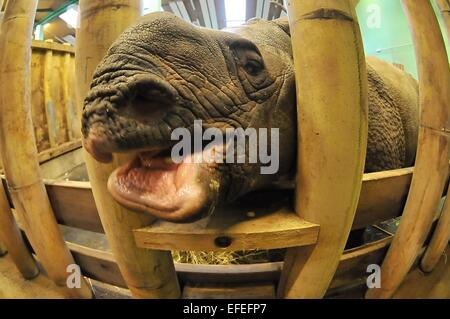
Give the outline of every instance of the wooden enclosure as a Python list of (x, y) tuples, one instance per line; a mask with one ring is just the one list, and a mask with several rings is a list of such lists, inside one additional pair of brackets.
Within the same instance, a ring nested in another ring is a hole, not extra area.
[[(41, 168), (48, 195), (58, 222), (65, 237), (66, 242), (76, 261), (88, 277), (122, 287), (127, 287), (104, 233), (103, 227), (96, 208), (90, 182), (85, 180), (86, 176), (82, 176), (81, 181), (64, 174), (84, 164), (83, 153), (79, 143), (65, 145), (53, 151), (50, 158), (47, 151), (40, 154)], [(352, 229), (359, 229), (401, 216), (412, 178), (413, 168), (407, 168), (390, 171), (364, 174), (360, 198)], [(175, 268), (182, 284), (222, 284), (227, 282), (236, 284), (245, 283), (274, 283), (278, 281), (283, 266), (282, 262), (248, 265), (203, 265), (175, 264)], [(345, 251), (340, 258), (340, 262), (327, 293), (332, 293), (349, 285), (364, 282), (367, 264), (381, 263), (393, 237), (393, 233), (387, 232), (385, 238), (366, 245)], [(202, 224), (181, 226), (175, 231), (169, 227), (170, 223), (159, 223), (155, 229), (144, 228), (134, 232), (137, 245), (146, 248), (160, 248), (170, 244), (175, 248), (177, 241), (186, 241), (186, 236), (203, 238), (200, 248), (220, 251), (226, 249), (215, 246), (215, 240), (218, 234), (235, 238), (234, 229), (224, 231), (219, 230), (211, 233), (205, 237), (206, 226)], [(245, 219), (246, 209), (253, 211), (256, 215), (261, 214), (261, 218), (271, 218), (257, 211), (257, 206), (241, 208), (241, 217), (245, 223), (254, 222), (254, 217)], [(182, 248), (193, 249), (198, 246), (191, 245)], [(235, 245), (227, 249), (236, 249)], [(283, 209), (275, 215), (283, 213)]]
[(33, 26), (37, 5), (37, 0), (30, 0), (24, 1), (8, 1), (2, 23), (0, 35), (0, 95), (0, 151), (10, 196), (18, 217), (24, 228), (30, 242), (49, 276), (55, 284), (63, 288), (68, 297), (86, 298), (93, 296), (87, 281), (81, 279), (78, 289), (70, 289), (67, 285), (67, 267), (75, 263), (65, 243), (59, 229), (41, 177), (38, 159), (38, 155), (31, 113), (31, 39)]
[(39, 152), (43, 151), (80, 138), (80, 126), (77, 120), (77, 115), (75, 81), (75, 69), (74, 48), (69, 45), (64, 45), (51, 42), (33, 41), (32, 45), (31, 68), (32, 93), (31, 97), (32, 105), (32, 117), (37, 147)]
[[(334, 52), (320, 56), (323, 62), (308, 70), (308, 76), (297, 89), (302, 101), (315, 112), (298, 112), (303, 136), (311, 134), (313, 128), (329, 137), (320, 141), (309, 138), (321, 153), (339, 155), (340, 160), (319, 168), (314, 167), (314, 158), (320, 155), (311, 151), (299, 158), (298, 183), (308, 190), (297, 188), (295, 208), (283, 201), (293, 191), (282, 191), (280, 196), (274, 193), (259, 204), (236, 207), (196, 223), (179, 225), (154, 220), (127, 210), (114, 202), (106, 190), (106, 180), (112, 170), (126, 158), (118, 156), (111, 165), (98, 164), (81, 147), (77, 118), (94, 68), (116, 36), (139, 16), (139, 0), (115, 0), (113, 4), (127, 7), (123, 11), (101, 7), (101, 1), (81, 0), (80, 5), (81, 17), (75, 71), (74, 52), (72, 48), (52, 43), (33, 42), (31, 58), (31, 110), (38, 155), (29, 159), (40, 173), (35, 182), (45, 186), (45, 191), (38, 194), (50, 203), (46, 208), (57, 221), (65, 242), (56, 242), (55, 247), (60, 253), (68, 249), (87, 277), (130, 289), (135, 298), (190, 297), (213, 292), (223, 296), (237, 296), (235, 290), (221, 286), (246, 287), (246, 296), (251, 295), (248, 285), (261, 293), (255, 296), (301, 297), (310, 298), (328, 295), (346, 287), (365, 284), (367, 264), (382, 264), (387, 273), (386, 290), (369, 290), (368, 297), (390, 297), (411, 267), (417, 267), (423, 254), (422, 268), (430, 272), (449, 241), (449, 203), (439, 206), (447, 192), (449, 171), (448, 146), (449, 71), (438, 30), (431, 28), (434, 37), (423, 37), (424, 26), (435, 25), (429, 0), (404, 0), (416, 41), (418, 60), (422, 65), (421, 74), (422, 135), (416, 167), (367, 174), (363, 174), (364, 147), (367, 136), (367, 103), (363, 51), (352, 1), (288, 1), (294, 44), (300, 36), (304, 41), (297, 48), (314, 44), (315, 51), (294, 51), (298, 73), (322, 52)], [(223, 250), (288, 248), (286, 261), (248, 265), (197, 265), (173, 263), (169, 250)], [(27, 202), (22, 212), (16, 205), (20, 188), (12, 187), (16, 175), (7, 171), (15, 166), (5, 161), (6, 174), (2, 176), (7, 197), (20, 226), (31, 240), (38, 258), (44, 254), (34, 242), (45, 226), (34, 221), (30, 207), (36, 202)], [(382, 237), (368, 244), (347, 250), (343, 247), (349, 231), (364, 228), (402, 215), (403, 225), (397, 234), (378, 228)], [(342, 109), (353, 116), (343, 118), (339, 133), (332, 130), (324, 117), (334, 111), (333, 119), (342, 115)], [(325, 82), (321, 81), (328, 72), (320, 66), (333, 62), (342, 68)], [(336, 19), (302, 19), (309, 15), (315, 17), (328, 12), (340, 13)], [(426, 38), (441, 49), (431, 53), (424, 42)], [(334, 99), (335, 83), (340, 83), (341, 100)], [(89, 177), (77, 174), (86, 162)], [(48, 226), (57, 235), (56, 224), (48, 217)], [(400, 259), (398, 251), (408, 251), (408, 258)], [(92, 31), (109, 26), (108, 31), (98, 34)], [(338, 150), (334, 145), (346, 142), (345, 148)], [(322, 175), (311, 176), (308, 172), (320, 170)], [(344, 170), (338, 163), (351, 162)], [(419, 22), (417, 11), (426, 17)], [(322, 97), (323, 104), (317, 103), (315, 97)], [(86, 290), (79, 297), (90, 297)], [(439, 72), (441, 81), (433, 81)], [(0, 256), (5, 249), (0, 242)], [(337, 36), (341, 44), (332, 43)], [(203, 291), (197, 285), (210, 287)], [(432, 238), (427, 248), (426, 237)], [(14, 152), (9, 148), (7, 158)], [(300, 147), (308, 147), (304, 140)], [(428, 167), (436, 167), (430, 174)], [(392, 265), (399, 268), (391, 272)]]

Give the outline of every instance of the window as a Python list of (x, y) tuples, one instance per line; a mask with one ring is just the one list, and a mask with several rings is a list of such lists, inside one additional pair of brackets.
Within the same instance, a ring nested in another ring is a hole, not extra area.
[(246, 22), (246, 1), (244, 0), (225, 0), (226, 22), (227, 27), (232, 27), (241, 25)]
[(161, 0), (144, 0), (142, 1), (143, 9), (143, 13), (144, 15), (149, 13), (158, 11), (162, 11), (161, 4)]
[(79, 17), (78, 10), (78, 6), (71, 6), (66, 12), (62, 13), (59, 17), (66, 22), (69, 26), (73, 28), (77, 28), (78, 26), (78, 15)]

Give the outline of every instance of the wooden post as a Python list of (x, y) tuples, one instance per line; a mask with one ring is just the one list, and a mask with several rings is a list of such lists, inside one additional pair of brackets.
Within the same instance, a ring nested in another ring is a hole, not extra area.
[[(117, 166), (124, 160), (124, 156), (116, 156), (112, 164), (102, 164), (94, 160), (89, 154), (85, 152), (85, 159), (94, 196), (98, 211), (109, 242), (122, 274), (134, 297), (141, 298), (176, 298), (180, 296), (180, 290), (170, 252), (148, 250), (136, 247), (132, 230), (146, 226), (152, 222), (152, 218), (126, 210), (113, 200), (106, 188), (108, 177)], [(84, 98), (88, 92), (94, 69), (106, 53), (108, 48), (124, 29), (137, 20), (140, 15), (140, 0), (114, 0), (105, 5), (103, 0), (80, 0), (80, 27), (77, 33), (76, 58), (77, 89), (78, 105), (81, 113)]]
[(436, 3), (440, 11), (443, 18), (443, 19), (447, 34), (447, 37), (450, 43), (450, 0), (436, 0)]
[(317, 244), (313, 246), (288, 250), (278, 291), (279, 297), (296, 298), (321, 298), (325, 294), (337, 267), (353, 222), (362, 183), (367, 141), (367, 114), (368, 110), (366, 65), (358, 23), (354, 6), (350, 1), (320, 0), (290, 0), (287, 5), (293, 46), (297, 91), (298, 127), (298, 151), (296, 205), (296, 212), (306, 220), (321, 225)]
[[(446, 201), (436, 229), (434, 232), (432, 239), (421, 261), (421, 269), (425, 272), (431, 272), (435, 267), (439, 261), (450, 239), (450, 192), (448, 192)], [(436, 3), (442, 15), (444, 23), (446, 29), (447, 37), (450, 43), (450, 0), (436, 0)], [(450, 130), (450, 125), (447, 125), (447, 130)]]
[(425, 272), (431, 272), (435, 267), (438, 263), (446, 248), (450, 239), (450, 192), (448, 192), (445, 204), (437, 226), (433, 234), (432, 240), (431, 240), (421, 261), (421, 269)]
[[(3, 242), (16, 266), (19, 270), (25, 279), (31, 279), (35, 277), (39, 274), (39, 270), (30, 252), (26, 246), (21, 233), (15, 221), (8, 202), (2, 182), (0, 180), (0, 240)], [(0, 247), (0, 256), (2, 251)]]
[[(426, 272), (431, 272), (436, 266), (450, 239), (450, 192), (449, 190), (445, 204), (436, 229), (434, 232), (432, 239), (421, 261), (421, 269)], [(450, 0), (436, 0), (436, 3), (442, 15), (445, 26), (446, 27), (447, 37), (450, 41)], [(447, 131), (450, 129), (450, 125), (447, 125)]]
[[(40, 173), (31, 115), (31, 104), (30, 97), (31, 93), (30, 68), (32, 30), (36, 12), (37, 0), (10, 0), (7, 5), (0, 35), (0, 96), (0, 152), (2, 156), (6, 177), (14, 205), (16, 210), (34, 249), (49, 276), (58, 286), (67, 287), (67, 266), (75, 263), (59, 231)], [(86, 282), (81, 279), (81, 288), (66, 289), (68, 297), (91, 297), (92, 293)]]
[(75, 133), (75, 128), (79, 128), (79, 125), (75, 125), (80, 121), (78, 121), (74, 112), (74, 104), (76, 101), (71, 101), (70, 89), (69, 84), (70, 86), (71, 64), (72, 60), (71, 53), (67, 52), (64, 55), (64, 59), (62, 71), (63, 72), (62, 77), (62, 85), (63, 85), (62, 89), (64, 105), (64, 110), (65, 118), (67, 125), (67, 134), (69, 140), (73, 140), (75, 136), (74, 131)]
[[(55, 104), (52, 95), (52, 89), (55, 84), (53, 76), (53, 50), (47, 48), (45, 52), (44, 67), (44, 102), (46, 114), (48, 133), (50, 143), (50, 147), (53, 148), (57, 146), (56, 139), (56, 115)], [(45, 42), (51, 43), (54, 41), (48, 40)]]
[(449, 138), (448, 121), (448, 108), (450, 104), (450, 76), (448, 60), (443, 40), (437, 20), (431, 4), (428, 0), (401, 0), (408, 19), (415, 47), (419, 77), (419, 90), (421, 114), (415, 169), (408, 197), (401, 220), (400, 225), (381, 268), (381, 288), (368, 290), (366, 297), (370, 298), (388, 298), (392, 296), (407, 274), (417, 257), (431, 228), (432, 222), (442, 194), (447, 175), (448, 165)]

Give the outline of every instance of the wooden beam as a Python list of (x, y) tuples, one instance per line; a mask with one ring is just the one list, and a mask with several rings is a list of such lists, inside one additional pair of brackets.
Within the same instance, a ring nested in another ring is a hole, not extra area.
[(439, 9), (443, 19), (447, 34), (447, 38), (449, 41), (450, 43), (450, 0), (436, 0), (436, 3)]
[(66, 287), (67, 296), (89, 298), (93, 295), (86, 281), (81, 280), (81, 288), (67, 289), (67, 267), (75, 263), (60, 233), (43, 183), (41, 179), (33, 126), (31, 118), (31, 83), (30, 78), (31, 42), (33, 26), (37, 5), (37, 0), (17, 0), (8, 2), (0, 36), (0, 84), (0, 108), (1, 112), (0, 121), (0, 151), (3, 161), (5, 173), (14, 205), (25, 228), (32, 245), (50, 278), (59, 286)]
[(65, 45), (54, 42), (47, 41), (47, 42), (35, 40), (32, 40), (32, 49), (50, 50), (55, 51), (69, 53), (74, 54), (74, 47), (73, 47), (69, 45)]
[(244, 299), (275, 299), (275, 286), (273, 282), (265, 282), (267, 283), (233, 285), (234, 284), (198, 285), (194, 283), (187, 283), (183, 288), (183, 299), (208, 299), (212, 298), (223, 299), (233, 299), (237, 298), (241, 300)]
[[(170, 252), (145, 250), (136, 247), (132, 230), (149, 225), (153, 221), (151, 217), (136, 213), (123, 208), (110, 195), (106, 186), (107, 179), (114, 169), (126, 160), (126, 156), (116, 156), (112, 164), (102, 164), (96, 161), (86, 151), (85, 159), (94, 197), (102, 224), (122, 274), (134, 297), (139, 298), (175, 298), (180, 296), (180, 291), (176, 276), (175, 270)], [(80, 27), (77, 31), (76, 66), (79, 116), (81, 116), (84, 98), (89, 90), (94, 70), (106, 53), (109, 47), (123, 31), (140, 17), (141, 0), (114, 0), (106, 7), (103, 0), (80, 0)]]
[(10, 208), (5, 192), (3, 184), (0, 180), (0, 242), (4, 243), (3, 250), (0, 243), (0, 256), (8, 250), (9, 253), (17, 268), (25, 279), (31, 279), (35, 277), (39, 274), (39, 270), (30, 252), (26, 246), (20, 230), (15, 221)]
[[(46, 113), (47, 124), (49, 140), (50, 140), (50, 147), (53, 148), (57, 146), (56, 137), (57, 133), (56, 124), (56, 114), (55, 110), (56, 106), (52, 96), (53, 86), (55, 82), (53, 75), (53, 50), (46, 50), (45, 54), (44, 65), (44, 102)], [(52, 40), (47, 40), (46, 43), (52, 43)]]
[(364, 174), (362, 186), (356, 214), (353, 224), (352, 229), (361, 229), (386, 220), (400, 216), (402, 214), (404, 205), (406, 200), (411, 182), (413, 172), (413, 168), (405, 168), (396, 170), (377, 172)]
[(449, 191), (440, 217), (436, 228), (434, 232), (431, 240), (429, 244), (421, 261), (421, 269), (425, 272), (431, 272), (435, 268), (449, 243), (450, 239), (450, 191)]
[(55, 158), (59, 156), (72, 151), (81, 147), (81, 140), (74, 140), (76, 141), (71, 141), (60, 145), (54, 148), (51, 148), (41, 152), (38, 155), (39, 163), (42, 163)]
[(419, 89), (421, 120), (419, 130), (418, 145), (415, 168), (412, 183), (400, 225), (381, 268), (381, 288), (368, 290), (366, 297), (370, 298), (388, 298), (393, 295), (409, 271), (423, 246), (431, 227), (434, 215), (442, 194), (447, 175), (450, 134), (448, 123), (448, 107), (450, 103), (450, 74), (448, 60), (445, 47), (438, 23), (430, 1), (426, 0), (401, 0), (408, 19), (414, 42), (419, 76)]
[(355, 10), (348, 0), (344, 1), (288, 0), (288, 10), (292, 39), (297, 90), (298, 126), (298, 147), (296, 206), (296, 212), (306, 220), (320, 225), (318, 244), (309, 247), (288, 249), (278, 293), (279, 297), (296, 298), (319, 298), (323, 297), (335, 273), (352, 225), (361, 189), (366, 151), (368, 126), (367, 119), (368, 106), (366, 64), (360, 31)]
[(164, 250), (222, 251), (242, 251), (258, 249), (275, 249), (310, 245), (316, 242), (319, 231), (318, 225), (307, 222), (300, 218), (290, 210), (283, 207), (272, 212), (267, 212), (267, 205), (263, 208), (253, 207), (251, 217), (237, 209), (222, 209), (215, 212), (212, 216), (190, 224), (176, 224), (162, 221), (158, 221), (146, 228), (135, 230), (136, 243), (139, 247)]

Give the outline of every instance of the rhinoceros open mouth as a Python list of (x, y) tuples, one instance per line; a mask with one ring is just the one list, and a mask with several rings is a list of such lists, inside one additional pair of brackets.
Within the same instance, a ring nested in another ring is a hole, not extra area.
[(85, 109), (83, 115), (83, 146), (98, 162), (109, 163), (113, 161), (113, 153), (125, 153), (136, 154), (133, 159), (113, 171), (107, 182), (108, 191), (117, 202), (129, 209), (149, 214), (159, 218), (175, 222), (189, 222), (200, 218), (213, 210), (218, 197), (221, 174), (215, 170), (216, 165), (193, 160), (196, 155), (206, 153), (202, 148), (193, 153), (189, 149), (182, 160), (178, 157), (176, 164), (171, 157), (171, 150), (175, 144), (171, 133), (177, 128), (189, 128), (190, 118), (194, 119), (193, 112), (188, 111), (187, 102), (179, 97), (177, 91), (166, 81), (159, 76), (152, 74), (139, 74), (129, 78), (125, 84), (100, 84), (92, 89), (85, 101)]
[(207, 195), (204, 188), (199, 184), (199, 173), (200, 167), (191, 160), (191, 156), (186, 157), (182, 163), (174, 163), (170, 156), (170, 149), (162, 151), (149, 151), (138, 153), (134, 159), (116, 169), (110, 176), (108, 180), (108, 190), (116, 201), (128, 208), (144, 212), (148, 212), (157, 217), (174, 221), (187, 221), (198, 215), (207, 203)]

